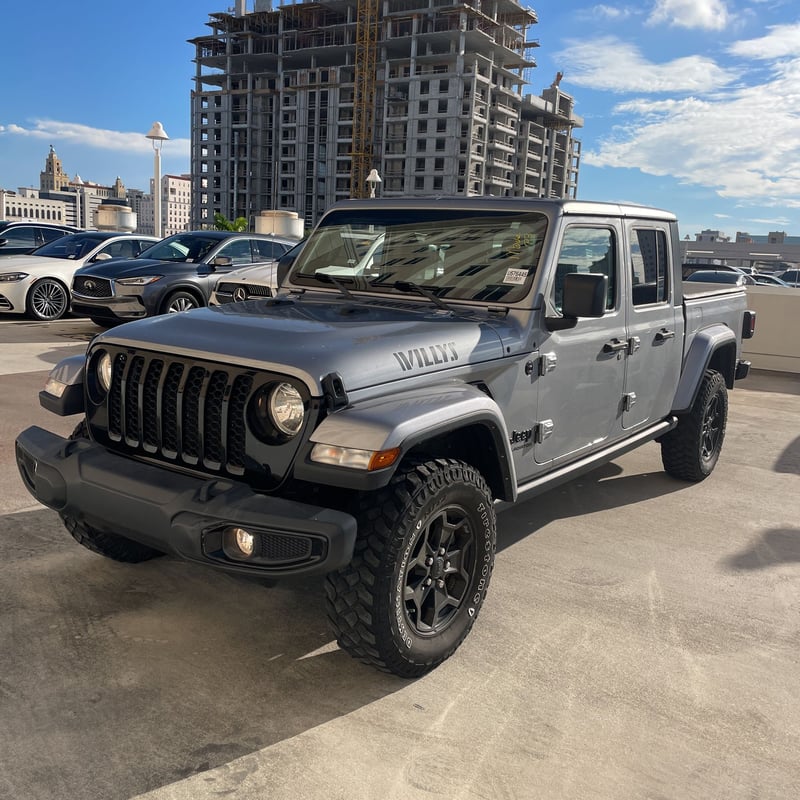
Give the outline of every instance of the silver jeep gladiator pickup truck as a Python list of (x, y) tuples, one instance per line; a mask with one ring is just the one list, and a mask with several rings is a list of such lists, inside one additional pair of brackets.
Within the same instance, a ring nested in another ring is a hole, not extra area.
[(57, 415), (83, 415), (70, 440), (31, 426), (15, 442), (19, 472), (33, 496), (59, 513), (73, 538), (92, 551), (120, 561), (137, 562), (166, 553), (220, 569), (272, 580), (315, 573), (325, 575), (328, 616), (340, 646), (362, 661), (406, 677), (420, 676), (451, 656), (470, 630), (486, 596), (495, 557), (496, 503), (532, 496), (654, 439), (660, 446), (665, 470), (680, 480), (700, 481), (712, 473), (726, 433), (727, 391), (749, 371), (740, 347), (756, 326), (741, 288), (682, 283), (677, 219), (663, 210), (603, 203), (497, 198), (344, 201), (328, 211), (296, 257), (277, 296), (131, 322), (96, 336), (84, 356), (68, 358), (53, 369), (39, 401)]

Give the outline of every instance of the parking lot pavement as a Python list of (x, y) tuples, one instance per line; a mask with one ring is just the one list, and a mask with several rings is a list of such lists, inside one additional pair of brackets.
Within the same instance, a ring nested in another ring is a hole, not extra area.
[[(488, 597), (472, 634), (452, 658), (423, 679), (407, 682), (362, 666), (338, 650), (325, 629), (321, 582), (311, 580), (270, 589), (170, 559), (125, 566), (95, 556), (72, 542), (50, 510), (2, 504), (0, 520), (0, 798), (99, 800), (309, 799), (396, 800), (424, 797), (558, 800), (639, 798), (783, 800), (800, 794), (800, 376), (756, 373), (731, 394), (730, 422), (722, 457), (714, 474), (700, 485), (683, 484), (662, 473), (657, 445), (644, 446), (594, 473), (499, 514), (499, 554)], [(3, 378), (4, 389), (3, 468), (8, 457), (7, 436), (37, 415), (29, 389), (41, 372)]]

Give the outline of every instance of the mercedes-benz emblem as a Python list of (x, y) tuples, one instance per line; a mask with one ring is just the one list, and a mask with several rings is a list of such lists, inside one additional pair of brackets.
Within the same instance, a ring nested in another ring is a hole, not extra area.
[(247, 291), (245, 287), (239, 285), (234, 291), (233, 295), (233, 299), (238, 302), (243, 301), (247, 299)]
[(87, 290), (91, 291), (95, 289), (96, 285), (94, 281), (90, 280), (86, 280), (84, 283), (84, 288)]

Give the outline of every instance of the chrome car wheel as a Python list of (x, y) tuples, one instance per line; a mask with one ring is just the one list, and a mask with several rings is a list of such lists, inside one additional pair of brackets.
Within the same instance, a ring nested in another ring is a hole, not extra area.
[(68, 294), (65, 286), (55, 279), (45, 278), (34, 283), (29, 293), (27, 303), (27, 314), (34, 319), (44, 321), (51, 321), (60, 319), (67, 312), (69, 304)]

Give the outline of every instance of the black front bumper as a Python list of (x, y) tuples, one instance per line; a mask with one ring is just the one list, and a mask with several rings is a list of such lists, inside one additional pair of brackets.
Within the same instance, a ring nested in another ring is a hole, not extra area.
[[(356, 536), (356, 518), (344, 512), (255, 493), (245, 484), (223, 479), (205, 479), (179, 473), (119, 456), (88, 440), (68, 440), (33, 425), (21, 433), (16, 440), (16, 459), (21, 476), (30, 493), (41, 503), (96, 530), (119, 535), (182, 558), (240, 574), (257, 574), (273, 578), (324, 573), (343, 567), (351, 560)], [(223, 547), (224, 530), (237, 526), (255, 533), (264, 546), (256, 560), (231, 559)]]

